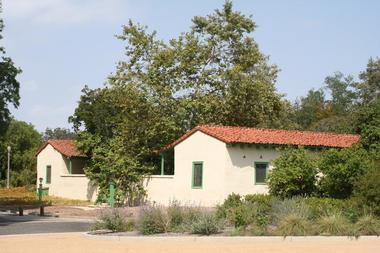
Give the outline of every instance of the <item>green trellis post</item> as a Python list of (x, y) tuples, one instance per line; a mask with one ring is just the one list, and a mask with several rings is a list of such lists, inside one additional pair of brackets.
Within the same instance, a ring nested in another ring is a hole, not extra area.
[(111, 181), (109, 185), (109, 195), (108, 202), (110, 206), (111, 207), (113, 208), (115, 204), (115, 186), (113, 182)]

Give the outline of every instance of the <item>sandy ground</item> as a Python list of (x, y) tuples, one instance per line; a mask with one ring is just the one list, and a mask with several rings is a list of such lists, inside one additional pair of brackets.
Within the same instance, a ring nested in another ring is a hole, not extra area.
[(78, 253), (102, 253), (106, 252), (113, 253), (130, 253), (134, 252), (139, 253), (151, 252), (164, 253), (179, 252), (183, 253), (192, 252), (205, 252), (209, 253), (216, 252), (232, 252), (236, 253), (243, 252), (257, 252), (264, 253), (268, 252), (311, 253), (318, 252), (329, 253), (349, 253), (358, 252), (362, 253), (373, 252), (380, 252), (380, 237), (363, 237), (357, 240), (344, 237), (309, 237), (305, 238), (289, 237), (285, 239), (278, 237), (156, 237), (119, 237), (89, 236), (82, 233), (69, 233), (65, 234), (33, 235), (4, 236), (0, 236), (0, 253), (22, 253), (27, 252), (52, 253)]

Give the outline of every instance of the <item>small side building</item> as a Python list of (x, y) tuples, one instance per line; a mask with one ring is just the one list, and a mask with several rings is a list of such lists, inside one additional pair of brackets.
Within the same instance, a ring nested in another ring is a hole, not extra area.
[(44, 188), (48, 188), (48, 195), (74, 199), (95, 201), (97, 196), (97, 187), (88, 179), (84, 173), (84, 168), (88, 158), (76, 149), (75, 145), (73, 140), (49, 140), (41, 147), (37, 153), (37, 188), (39, 184), (39, 179), (42, 178), (42, 183)]

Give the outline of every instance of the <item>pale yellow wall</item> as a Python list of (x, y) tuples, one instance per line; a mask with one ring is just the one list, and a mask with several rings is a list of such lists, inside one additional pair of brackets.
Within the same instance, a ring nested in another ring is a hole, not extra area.
[[(178, 200), (184, 204), (189, 204), (207, 206), (212, 206), (222, 203), (225, 198), (232, 192), (244, 195), (255, 193), (268, 193), (267, 185), (255, 185), (254, 176), (254, 162), (269, 162), (279, 156), (279, 152), (274, 149), (255, 148), (254, 146), (241, 148), (240, 146), (232, 147), (228, 147), (225, 143), (198, 131), (182, 142), (175, 146), (175, 171), (174, 176), (167, 177), (157, 176), (152, 176), (146, 185), (148, 200), (167, 205), (170, 200)], [(195, 161), (203, 161), (203, 185), (202, 189), (192, 189), (192, 163)]]
[[(69, 175), (68, 167), (66, 164), (65, 157), (51, 146), (49, 143), (37, 156), (37, 188), (39, 183), (38, 179), (41, 177), (43, 178), (43, 187), (49, 187), (49, 195), (62, 197), (66, 198), (86, 200), (90, 200), (95, 201), (97, 194), (97, 187), (91, 185), (88, 178), (84, 175)], [(46, 183), (46, 166), (51, 164), (51, 183), (49, 184)]]

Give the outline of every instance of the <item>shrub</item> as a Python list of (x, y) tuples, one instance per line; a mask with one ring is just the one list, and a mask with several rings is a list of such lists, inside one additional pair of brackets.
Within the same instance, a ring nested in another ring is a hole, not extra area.
[(279, 223), (276, 232), (284, 236), (304, 236), (309, 234), (311, 229), (311, 225), (307, 218), (299, 214), (295, 213), (291, 213), (282, 218)]
[(244, 228), (250, 224), (255, 222), (255, 218), (257, 217), (258, 213), (258, 209), (256, 204), (252, 203), (245, 203), (233, 208), (231, 208), (227, 210), (227, 220), (231, 222), (235, 227), (235, 228), (242, 227)]
[(169, 220), (170, 230), (171, 231), (180, 232), (191, 231), (191, 224), (199, 218), (202, 213), (202, 212), (201, 208), (197, 207), (189, 206), (181, 206), (179, 202), (175, 201), (171, 203), (167, 209), (167, 215)]
[(221, 228), (221, 223), (220, 221), (214, 213), (211, 213), (205, 212), (196, 219), (191, 225), (191, 233), (196, 234), (208, 235), (218, 233), (218, 232)]
[(378, 219), (371, 215), (365, 215), (361, 217), (360, 217), (358, 221), (355, 225), (355, 234), (358, 235), (375, 235), (379, 236), (380, 234), (380, 222)]
[(119, 232), (130, 231), (134, 229), (134, 221), (132, 220), (128, 220), (128, 216), (124, 209), (116, 208), (112, 208), (102, 211), (100, 214), (99, 220), (96, 221), (92, 228), (92, 230), (104, 229), (112, 230), (111, 231), (115, 232)]
[(373, 168), (369, 170), (362, 176), (358, 180), (354, 185), (354, 194), (359, 200), (362, 204), (367, 206), (371, 208), (375, 214), (380, 215), (380, 166)]
[(310, 198), (305, 198), (304, 200), (307, 205), (309, 205), (312, 215), (312, 219), (317, 219), (322, 216), (326, 216), (331, 213), (341, 213), (352, 222), (356, 222), (359, 216), (363, 215), (363, 209), (359, 202), (354, 198), (347, 199), (343, 199), (323, 198), (312, 197)]
[(369, 153), (359, 145), (352, 146), (354, 147), (339, 150), (331, 149), (323, 153), (319, 167), (323, 175), (319, 183), (320, 190), (324, 196), (335, 198), (346, 198), (350, 197), (353, 190), (353, 185), (363, 173), (373, 166), (373, 162)]
[(171, 229), (175, 229), (182, 225), (184, 221), (185, 217), (183, 216), (185, 216), (183, 208), (178, 201), (174, 201), (172, 202), (171, 202), (167, 209), (168, 219), (169, 217), (170, 227)]
[(333, 214), (322, 216), (317, 221), (317, 230), (319, 234), (324, 235), (352, 235), (354, 231), (351, 225), (347, 219), (340, 213), (333, 213)]
[(274, 201), (272, 205), (271, 216), (273, 225), (277, 225), (278, 224), (287, 217), (290, 217), (290, 215), (295, 215), (295, 217), (301, 218), (307, 220), (312, 216), (311, 210), (309, 206), (305, 203), (304, 199), (299, 197), (293, 197), (295, 198)]
[(267, 226), (269, 219), (269, 215), (271, 203), (271, 196), (267, 195), (259, 194), (255, 194), (247, 195), (243, 197), (237, 194), (231, 194), (222, 205), (218, 206), (217, 211), (217, 216), (220, 218), (226, 219), (229, 223), (235, 226), (235, 228), (245, 228), (249, 225), (262, 226)]
[(147, 206), (143, 208), (142, 209), (138, 218), (138, 228), (141, 233), (145, 235), (152, 234), (163, 233), (167, 232), (169, 228), (170, 222), (167, 215), (162, 207), (158, 206)]
[(217, 206), (217, 211), (216, 215), (220, 218), (226, 218), (227, 216), (227, 211), (230, 209), (235, 208), (241, 205), (242, 203), (242, 196), (238, 194), (232, 193), (233, 194), (229, 194), (227, 198), (223, 203), (222, 205)]
[(283, 198), (287, 198), (295, 196), (308, 196), (313, 195), (317, 192), (316, 183), (317, 168), (316, 159), (312, 156), (303, 148), (291, 148), (285, 150), (278, 158), (273, 161), (274, 169), (269, 173), (268, 180), (269, 194)]

